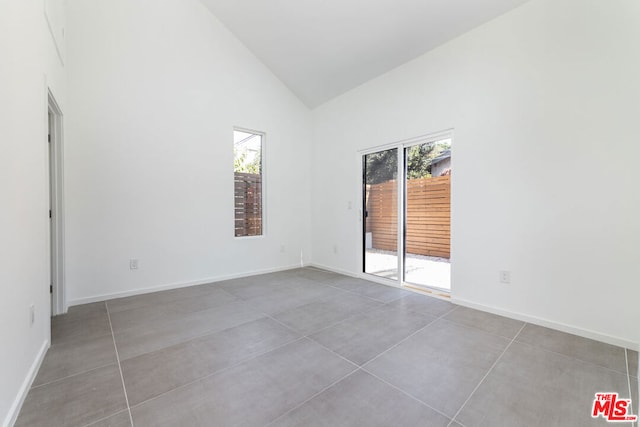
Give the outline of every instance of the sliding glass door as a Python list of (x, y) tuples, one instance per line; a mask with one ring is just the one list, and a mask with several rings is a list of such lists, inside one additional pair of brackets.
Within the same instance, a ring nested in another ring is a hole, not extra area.
[(450, 291), (450, 211), (451, 189), (451, 139), (449, 134), (435, 138), (428, 138), (401, 143), (387, 149), (363, 154), (363, 249), (363, 272), (396, 281), (403, 285), (411, 285)]

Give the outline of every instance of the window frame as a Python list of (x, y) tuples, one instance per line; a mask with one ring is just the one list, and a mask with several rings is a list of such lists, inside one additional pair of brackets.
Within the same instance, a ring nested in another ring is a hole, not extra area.
[[(235, 200), (233, 206), (233, 221), (234, 225), (233, 230), (234, 239), (250, 240), (253, 239), (261, 239), (265, 238), (267, 233), (266, 208), (266, 176), (265, 172), (266, 156), (266, 132), (265, 132), (243, 127), (235, 126), (233, 128), (232, 137), (234, 136), (235, 132), (240, 132), (252, 134), (260, 136), (260, 152), (261, 158), (260, 165), (261, 187), (261, 196), (260, 200), (261, 208), (261, 234), (251, 235), (243, 235), (239, 236), (235, 234)], [(231, 138), (233, 143), (232, 148), (235, 149), (235, 138)], [(235, 177), (234, 179), (234, 196), (235, 198)], [(235, 162), (235, 153), (232, 158)]]

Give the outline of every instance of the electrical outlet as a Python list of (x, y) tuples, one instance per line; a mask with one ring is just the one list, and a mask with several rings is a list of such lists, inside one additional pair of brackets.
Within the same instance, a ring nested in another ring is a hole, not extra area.
[(283, 253), (285, 252), (285, 245), (281, 245), (280, 248), (280, 252)]
[(338, 253), (338, 249), (337, 245), (334, 244), (333, 246), (333, 250), (334, 254), (337, 254)]
[(500, 283), (505, 284), (510, 284), (511, 282), (511, 272), (509, 271), (500, 271), (499, 278)]
[(349, 201), (348, 200), (347, 209), (351, 210), (352, 208), (352, 203), (353, 202)]
[(130, 259), (130, 269), (133, 270), (137, 270), (139, 267), (139, 263), (138, 259)]
[(32, 326), (34, 324), (35, 320), (35, 305), (33, 304), (32, 303), (29, 307), (29, 316), (30, 326)]

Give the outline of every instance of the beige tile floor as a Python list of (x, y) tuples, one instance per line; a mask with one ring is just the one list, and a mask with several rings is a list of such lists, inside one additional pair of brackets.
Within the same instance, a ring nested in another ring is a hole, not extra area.
[(74, 307), (65, 315), (52, 319), (52, 344), (18, 418), (17, 426), (344, 426), (586, 426), (609, 425), (602, 418), (591, 419), (591, 408), (595, 392), (614, 391), (637, 404), (637, 356), (636, 352), (455, 305), (418, 294), (311, 268), (306, 268)]

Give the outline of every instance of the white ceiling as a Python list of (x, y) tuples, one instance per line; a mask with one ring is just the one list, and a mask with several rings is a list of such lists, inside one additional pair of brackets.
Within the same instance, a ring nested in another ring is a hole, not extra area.
[(518, 6), (527, 0), (297, 0), (201, 0), (207, 7), (311, 109), (440, 45)]

